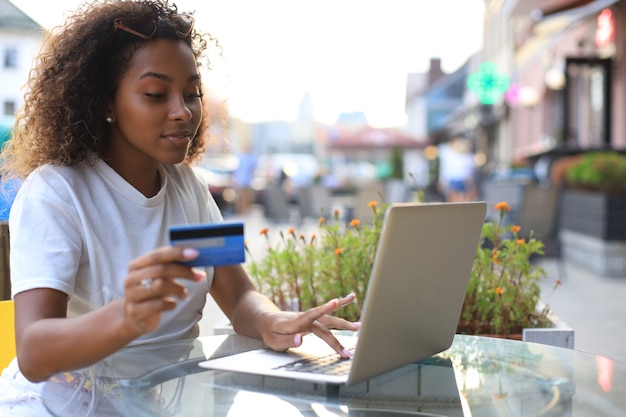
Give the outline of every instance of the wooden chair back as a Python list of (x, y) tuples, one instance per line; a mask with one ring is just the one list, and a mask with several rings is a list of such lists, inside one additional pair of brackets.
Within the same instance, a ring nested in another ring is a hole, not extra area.
[(14, 304), (13, 300), (2, 300), (0, 303), (0, 371), (5, 368), (16, 355), (15, 336), (14, 313)]

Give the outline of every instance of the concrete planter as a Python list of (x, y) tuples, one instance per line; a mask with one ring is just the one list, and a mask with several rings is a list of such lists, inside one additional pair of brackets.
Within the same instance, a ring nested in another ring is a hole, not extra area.
[[(531, 342), (560, 347), (572, 349), (574, 348), (575, 337), (575, 331), (559, 318), (552, 311), (548, 315), (553, 327), (545, 328), (531, 328), (523, 329), (522, 340), (526, 342)], [(543, 303), (538, 306), (539, 311), (544, 308)]]
[(618, 196), (595, 192), (567, 190), (562, 193), (561, 208), (561, 219), (559, 236), (563, 258), (570, 262), (574, 263), (591, 270), (604, 276), (626, 277), (626, 196)]

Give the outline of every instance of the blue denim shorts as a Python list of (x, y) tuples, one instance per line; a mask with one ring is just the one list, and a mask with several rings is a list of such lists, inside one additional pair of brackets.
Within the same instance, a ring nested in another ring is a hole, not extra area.
[(462, 180), (453, 179), (448, 181), (448, 189), (451, 191), (460, 192), (464, 192), (468, 191), (468, 188), (466, 183)]

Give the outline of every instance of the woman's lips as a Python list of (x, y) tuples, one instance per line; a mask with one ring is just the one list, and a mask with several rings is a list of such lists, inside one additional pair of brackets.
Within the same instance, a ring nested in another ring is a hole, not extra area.
[(163, 136), (166, 140), (177, 145), (187, 145), (191, 140), (191, 136), (189, 132), (172, 132), (174, 133), (167, 134)]

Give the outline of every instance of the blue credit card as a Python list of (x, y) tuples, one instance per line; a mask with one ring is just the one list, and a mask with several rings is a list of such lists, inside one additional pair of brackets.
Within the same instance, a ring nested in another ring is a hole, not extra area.
[(197, 249), (200, 253), (196, 259), (183, 263), (195, 267), (232, 265), (245, 262), (245, 252), (243, 222), (228, 222), (226, 223), (196, 224), (171, 226), (169, 230), (170, 236), (170, 242), (172, 246), (189, 247)]

